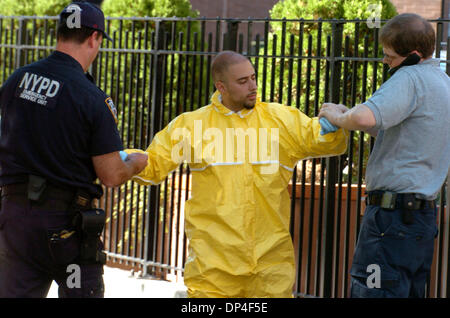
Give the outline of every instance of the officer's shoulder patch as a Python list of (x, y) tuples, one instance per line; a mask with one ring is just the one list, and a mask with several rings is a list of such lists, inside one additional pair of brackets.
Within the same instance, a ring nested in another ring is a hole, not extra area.
[(117, 114), (117, 110), (115, 106), (111, 97), (109, 97), (105, 99), (105, 102), (114, 118), (117, 125), (118, 119)]

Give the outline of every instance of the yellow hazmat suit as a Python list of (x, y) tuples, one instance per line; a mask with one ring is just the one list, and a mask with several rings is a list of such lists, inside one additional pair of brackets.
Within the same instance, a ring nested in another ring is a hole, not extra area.
[(338, 155), (346, 151), (347, 133), (342, 129), (324, 136), (320, 135), (320, 126), (317, 118), (312, 119), (293, 107), (258, 101), (253, 109), (244, 109), (236, 113), (231, 111), (220, 102), (220, 94), (216, 91), (212, 98), (212, 103), (195, 111), (181, 114), (164, 129), (158, 133), (146, 151), (149, 156), (147, 168), (132, 179), (141, 184), (158, 184), (183, 161), (188, 161), (192, 175), (192, 197), (186, 202), (185, 219), (185, 228), (189, 243), (189, 255), (185, 265), (184, 281), (188, 289), (188, 297), (291, 297), (295, 276), (294, 250), (289, 230), (290, 206), (288, 184), (297, 161), (305, 158)]

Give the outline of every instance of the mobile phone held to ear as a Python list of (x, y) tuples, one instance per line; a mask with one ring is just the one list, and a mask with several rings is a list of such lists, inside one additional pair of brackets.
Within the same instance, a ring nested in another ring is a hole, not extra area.
[(408, 66), (417, 64), (420, 60), (421, 58), (418, 54), (414, 53), (409, 55), (408, 55), (404, 61), (399, 65), (389, 70), (389, 72), (391, 76), (399, 69), (403, 66)]

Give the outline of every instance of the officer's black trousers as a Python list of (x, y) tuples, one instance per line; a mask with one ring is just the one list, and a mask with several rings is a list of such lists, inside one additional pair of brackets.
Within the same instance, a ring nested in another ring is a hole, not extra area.
[(79, 264), (77, 260), (80, 249), (80, 239), (77, 233), (73, 233), (72, 217), (66, 210), (67, 204), (57, 199), (49, 199), (45, 206), (52, 206), (51, 211), (42, 209), (31, 201), (27, 201), (22, 195), (10, 195), (2, 197), (2, 206), (0, 212), (0, 297), (46, 297), (53, 280), (57, 281), (59, 288), (58, 293), (60, 297), (103, 297), (104, 293), (103, 272), (103, 264)]

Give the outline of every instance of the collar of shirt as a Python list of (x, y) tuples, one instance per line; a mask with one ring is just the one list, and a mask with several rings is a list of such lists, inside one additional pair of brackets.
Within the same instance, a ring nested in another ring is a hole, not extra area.
[(421, 64), (430, 64), (430, 65), (439, 67), (440, 65), (440, 59), (434, 58), (429, 58), (425, 60), (420, 63)]
[(78, 70), (84, 74), (85, 73), (80, 63), (75, 59), (71, 56), (67, 54), (60, 51), (53, 51), (47, 58), (51, 61), (62, 63), (67, 66), (72, 67), (77, 70)]
[(244, 108), (237, 112), (235, 112), (231, 110), (224, 105), (222, 103), (222, 97), (219, 91), (216, 91), (213, 95), (211, 99), (212, 101), (212, 105), (216, 111), (226, 116), (230, 116), (234, 114), (238, 115), (240, 118), (244, 118), (251, 114), (252, 113), (259, 102), (259, 98), (257, 98), (257, 100), (255, 104), (255, 108), (249, 109)]

